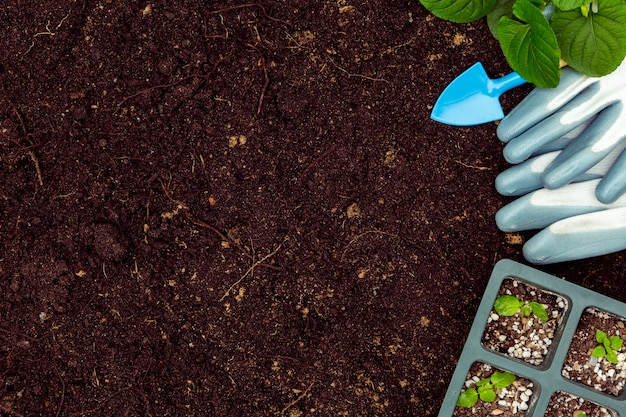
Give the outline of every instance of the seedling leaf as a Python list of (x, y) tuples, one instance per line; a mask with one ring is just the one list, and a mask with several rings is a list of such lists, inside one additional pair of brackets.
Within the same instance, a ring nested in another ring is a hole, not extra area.
[(425, 7), (436, 16), (443, 19), (458, 23), (466, 23), (474, 21), (484, 16), (494, 7), (496, 0), (419, 0)]
[(531, 302), (528, 304), (532, 310), (533, 314), (540, 319), (544, 321), (548, 321), (549, 318), (546, 310), (545, 307), (541, 304), (537, 302)]
[(495, 300), (494, 305), (494, 310), (499, 314), (503, 316), (513, 316), (518, 312), (520, 308), (523, 303), (514, 296), (510, 295), (501, 295)]
[(517, 0), (513, 7), (513, 13), (517, 20), (504, 16), (500, 19), (497, 29), (500, 45), (508, 62), (522, 77), (540, 87), (555, 87), (559, 84), (560, 73), (559, 60), (560, 52), (556, 36), (548, 21), (539, 8), (528, 0)]
[(495, 401), (496, 397), (496, 394), (494, 390), (484, 390), (486, 391), (479, 392), (480, 399), (485, 402), (491, 402)]
[(618, 336), (612, 336), (609, 338), (610, 342), (610, 346), (613, 350), (618, 351), (620, 350), (623, 344), (623, 339), (622, 339)]
[(598, 12), (591, 11), (585, 16), (580, 8), (565, 11), (556, 9), (551, 20), (551, 27), (557, 35), (558, 43), (561, 49), (563, 58), (572, 68), (589, 76), (599, 77), (613, 72), (622, 61), (626, 52), (626, 10), (623, 0), (598, 0)]
[(606, 357), (608, 361), (614, 364), (616, 364), (618, 363), (618, 359), (617, 354), (614, 350), (610, 349), (607, 349), (606, 352)]
[(456, 405), (462, 407), (466, 408), (470, 408), (474, 406), (478, 400), (479, 396), (475, 388), (469, 388), (461, 392), (457, 401)]
[(494, 387), (493, 386), (490, 382), (489, 384), (478, 387), (477, 390), (479, 394), (480, 396), (482, 392), (490, 390), (493, 390)]
[(477, 382), (476, 381), (476, 386), (481, 387), (490, 384), (491, 379), (489, 378), (484, 378)]
[(601, 344), (604, 344), (604, 341), (607, 340), (607, 334), (601, 330), (597, 329), (596, 330), (595, 337), (597, 342)]
[(509, 372), (497, 372), (497, 371), (492, 374), (491, 379), (492, 383), (495, 388), (504, 388), (512, 384), (516, 379), (515, 375)]
[(592, 353), (591, 353), (593, 357), (601, 358), (605, 356), (606, 355), (606, 351), (604, 347), (600, 345), (593, 349)]

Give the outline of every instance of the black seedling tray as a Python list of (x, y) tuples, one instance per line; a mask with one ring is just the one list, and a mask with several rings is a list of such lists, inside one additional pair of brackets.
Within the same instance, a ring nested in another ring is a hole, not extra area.
[[(483, 362), (525, 378), (532, 380), (534, 384), (533, 393), (526, 416), (531, 417), (543, 416), (553, 393), (557, 391), (564, 391), (591, 401), (613, 410), (622, 417), (626, 417), (626, 388), (618, 397), (601, 392), (563, 377), (561, 373), (568, 349), (576, 330), (580, 318), (587, 308), (594, 307), (622, 317), (626, 316), (626, 304), (529, 267), (509, 260), (501, 260), (495, 266), (476, 315), (465, 345), (449, 386), (438, 417), (448, 417), (452, 415), (470, 368), (474, 362)], [(526, 282), (541, 289), (560, 295), (567, 300), (568, 305), (561, 325), (557, 331), (551, 346), (551, 354), (547, 356), (543, 364), (538, 367), (499, 353), (484, 347), (481, 342), (484, 329), (503, 281), (507, 278), (511, 278)]]

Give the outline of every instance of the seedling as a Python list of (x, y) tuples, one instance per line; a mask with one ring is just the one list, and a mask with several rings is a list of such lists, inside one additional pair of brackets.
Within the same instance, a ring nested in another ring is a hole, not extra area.
[(525, 79), (540, 87), (555, 87), (559, 84), (561, 59), (577, 71), (589, 76), (598, 77), (612, 73), (623, 60), (626, 52), (626, 3), (622, 0), (442, 0), (420, 0), (423, 5), (437, 17), (457, 23), (465, 23), (477, 20), (485, 16), (490, 29), (499, 41), (502, 50), (510, 66)]
[(457, 401), (457, 406), (468, 408), (473, 407), (479, 399), (484, 402), (493, 402), (497, 398), (497, 394), (496, 390), (505, 388), (512, 384), (516, 379), (515, 375), (509, 372), (501, 372), (495, 371), (490, 377), (482, 379), (475, 384), (477, 388), (471, 387), (462, 391)]
[(605, 357), (610, 362), (617, 365), (618, 361), (617, 352), (622, 348), (623, 341), (620, 337), (615, 335), (608, 337), (606, 333), (596, 328), (596, 340), (599, 344), (592, 352), (592, 356), (599, 358)]
[(538, 318), (544, 321), (548, 321), (549, 317), (543, 305), (537, 302), (525, 302), (512, 295), (501, 295), (494, 301), (494, 308), (497, 313), (503, 316), (512, 316), (520, 312), (522, 317), (528, 317), (532, 313)]

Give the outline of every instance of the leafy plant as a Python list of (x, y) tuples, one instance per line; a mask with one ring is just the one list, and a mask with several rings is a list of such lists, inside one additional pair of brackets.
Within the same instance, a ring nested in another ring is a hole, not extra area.
[(494, 310), (499, 314), (503, 316), (512, 316), (520, 312), (523, 317), (528, 317), (531, 313), (543, 321), (548, 321), (549, 318), (546, 310), (543, 305), (537, 302), (525, 302), (512, 295), (501, 295), (494, 301)]
[(608, 337), (606, 333), (596, 328), (596, 334), (595, 336), (596, 340), (599, 344), (592, 352), (592, 356), (599, 358), (605, 357), (610, 362), (614, 364), (618, 364), (617, 352), (622, 348), (623, 341), (620, 337), (615, 335)]
[(561, 58), (574, 69), (589, 76), (599, 77), (613, 72), (626, 56), (626, 3), (621, 0), (421, 0), (419, 1), (436, 16), (449, 21), (460, 23), (471, 22), (486, 16), (490, 29), (499, 41), (502, 50), (510, 66), (529, 82), (541, 87), (557, 87), (560, 77)]
[(516, 378), (514, 374), (507, 372), (501, 372), (495, 371), (490, 377), (482, 379), (476, 383), (476, 388), (472, 387), (462, 391), (457, 401), (457, 406), (468, 408), (473, 407), (479, 399), (484, 402), (493, 402), (497, 397), (496, 390), (508, 387), (510, 385), (514, 382)]

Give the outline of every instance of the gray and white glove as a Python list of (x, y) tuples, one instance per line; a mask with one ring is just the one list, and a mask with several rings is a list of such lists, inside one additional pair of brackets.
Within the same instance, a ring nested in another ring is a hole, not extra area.
[[(594, 78), (583, 75), (569, 68), (563, 70), (559, 86), (553, 89), (536, 88), (502, 120), (497, 129), (498, 137), (507, 144), (504, 150), (505, 159), (514, 164), (519, 164), (559, 143), (560, 138), (570, 133), (569, 143), (562, 150), (542, 171), (541, 180), (544, 188), (555, 189), (572, 182), (603, 160), (616, 148), (626, 142), (626, 59), (614, 72), (604, 77)], [(626, 152), (621, 152), (618, 156), (613, 155), (611, 165), (595, 190), (596, 197), (603, 203), (615, 202), (626, 190)]]

